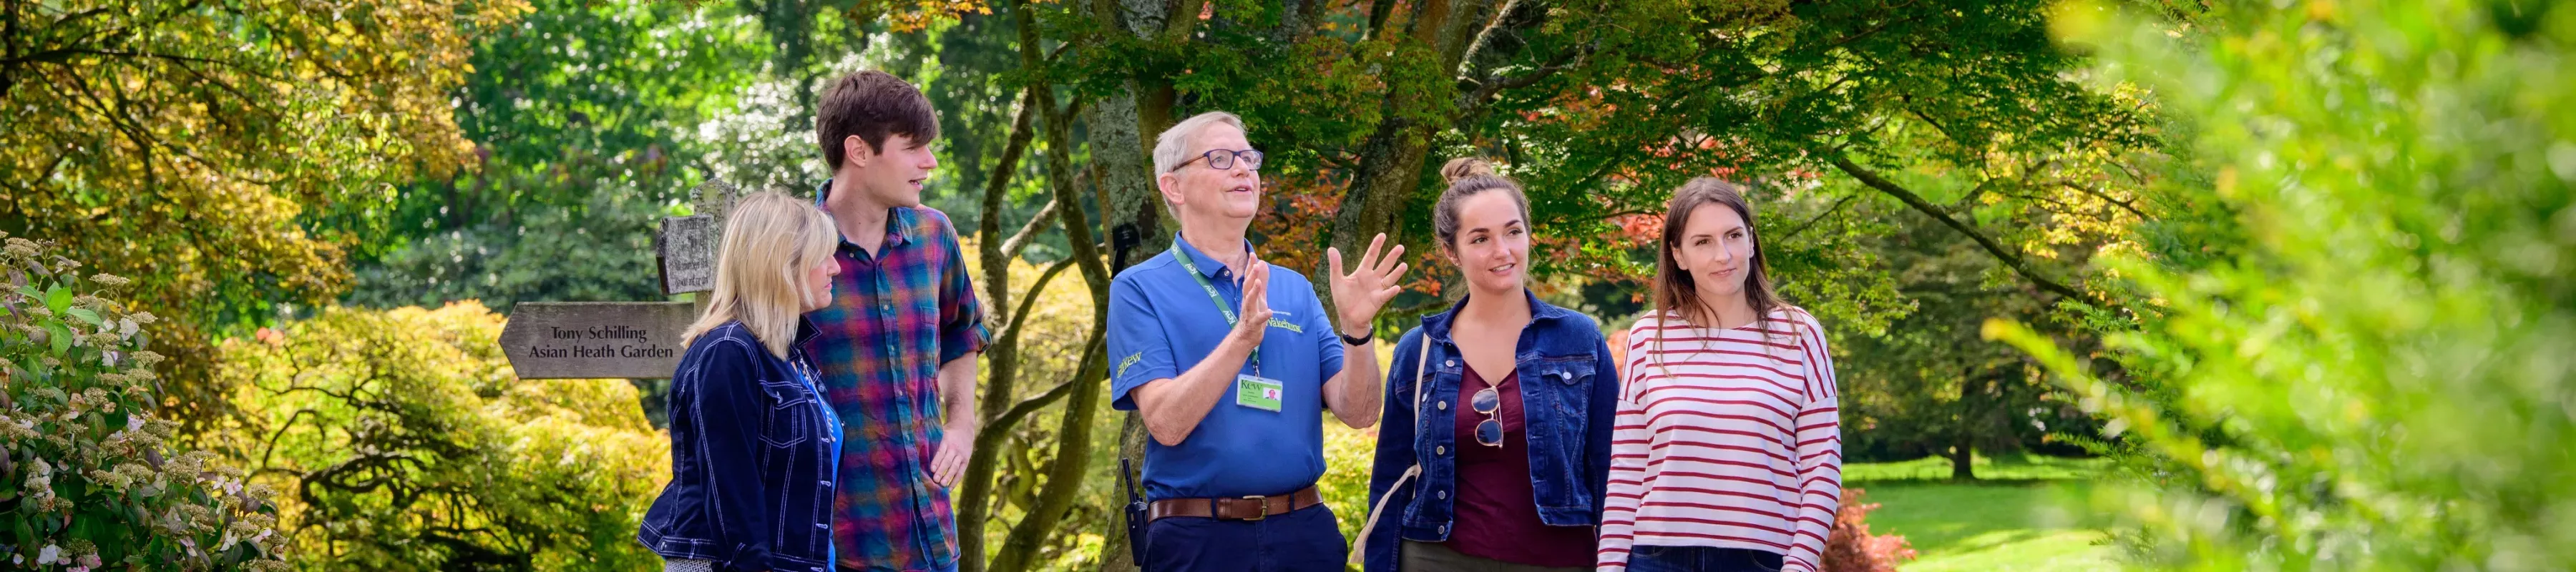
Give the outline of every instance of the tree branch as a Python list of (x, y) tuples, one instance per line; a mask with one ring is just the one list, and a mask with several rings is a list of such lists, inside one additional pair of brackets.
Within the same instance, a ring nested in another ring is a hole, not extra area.
[(1804, 232), (1820, 222), (1836, 213), (1853, 200), (1857, 199), (1859, 195), (1850, 195), (1839, 200), (1826, 211), (1811, 218), (1794, 229), (1782, 235), (1769, 240), (1783, 242)]
[(1016, 257), (1025, 249), (1037, 234), (1045, 228), (1046, 224), (1052, 220), (1059, 204), (1051, 200), (1019, 230), (1000, 245), (1000, 255), (1007, 257)]
[(1368, 12), (1368, 20), (1364, 40), (1375, 39), (1382, 36), (1384, 27), (1393, 11), (1396, 0), (1372, 0)]
[(978, 436), (977, 448), (982, 449), (998, 445), (998, 436), (1005, 435), (1024, 418), (1068, 394), (1073, 387), (1081, 379), (1078, 375), (1048, 389), (1040, 394), (1017, 402), (986, 426)]
[(2005, 247), (1976, 229), (1958, 220), (1920, 196), (1841, 156), (1836, 156), (1831, 159), (1833, 165), (1868, 186), (1898, 199), (1914, 209), (1931, 217), (1974, 241), (1998, 260), (2040, 288), (2070, 299), (2098, 306), (2103, 305), (2099, 300), (2041, 273), (2033, 267), (2018, 253)]
[(1055, 277), (1073, 264), (1074, 258), (1068, 257), (1058, 261), (1045, 270), (1028, 291), (1023, 294), (1019, 304), (1008, 323), (994, 339), (1008, 342), (1015, 342), (1035, 301)]
[(2134, 199), (2127, 201), (2118, 200), (2098, 190), (2071, 182), (2060, 180), (2057, 184), (2095, 197), (2117, 206), (2144, 220), (2153, 219), (2148, 214), (2134, 206)]

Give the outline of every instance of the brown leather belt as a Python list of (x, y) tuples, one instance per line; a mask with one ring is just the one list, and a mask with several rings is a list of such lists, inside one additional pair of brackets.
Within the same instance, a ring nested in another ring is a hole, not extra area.
[(1202, 517), (1223, 520), (1245, 520), (1256, 521), (1321, 504), (1319, 489), (1314, 485), (1291, 494), (1282, 496), (1253, 496), (1237, 498), (1192, 498), (1159, 500), (1149, 504), (1148, 521), (1159, 520), (1168, 517)]

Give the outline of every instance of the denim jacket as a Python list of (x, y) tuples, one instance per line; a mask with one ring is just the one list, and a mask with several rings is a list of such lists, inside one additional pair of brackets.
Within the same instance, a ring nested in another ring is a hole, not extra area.
[(740, 322), (730, 322), (699, 335), (688, 348), (673, 378), (668, 404), (674, 476), (645, 515), (637, 540), (667, 559), (713, 559), (721, 570), (829, 572), (834, 445), (841, 437), (834, 414), (810, 381), (812, 369), (802, 347), (816, 332), (813, 325), (801, 320), (787, 360), (772, 355)]
[[(1520, 335), (1514, 361), (1521, 383), (1535, 502), (1542, 523), (1557, 526), (1596, 526), (1603, 510), (1619, 379), (1603, 333), (1588, 316), (1541, 302), (1526, 292), (1533, 319)], [(1421, 326), (1405, 333), (1394, 350), (1369, 492), (1370, 506), (1393, 494), (1366, 541), (1363, 563), (1366, 572), (1393, 572), (1396, 568), (1399, 538), (1427, 542), (1446, 541), (1453, 518), (1452, 495), (1444, 494), (1455, 486), (1455, 452), (1459, 446), (1453, 423), (1460, 410), (1458, 394), (1466, 367), (1450, 334), (1451, 320), (1466, 302), (1462, 300), (1448, 311), (1423, 318)], [(1428, 394), (1416, 411), (1415, 376), (1425, 342), (1431, 344), (1421, 388)], [(1394, 482), (1419, 460), (1423, 466), (1420, 476), (1397, 489)]]

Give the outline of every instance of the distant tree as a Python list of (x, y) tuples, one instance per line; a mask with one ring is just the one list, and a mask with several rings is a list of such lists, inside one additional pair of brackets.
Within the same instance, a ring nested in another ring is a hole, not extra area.
[(635, 388), (621, 380), (522, 380), (513, 375), (494, 340), (504, 321), (478, 304), (467, 302), (430, 310), (415, 307), (384, 311), (334, 307), (251, 338), (226, 340), (219, 376), (244, 414), (217, 430), (211, 444), (230, 460), (251, 468), (251, 482), (281, 490), (282, 526), (304, 569), (413, 571), (634, 570), (658, 565), (660, 559), (633, 540), (646, 507), (670, 475), (668, 441), (637, 409)]
[(172, 357), (162, 405), (179, 420), (200, 425), (225, 403), (205, 386), (212, 360), (211, 335), (261, 324), (275, 315), (274, 303), (316, 304), (337, 295), (349, 282), (346, 251), (365, 236), (305, 224), (324, 217), (375, 221), (387, 216), (391, 185), (419, 175), (455, 172), (471, 149), (448, 113), (452, 89), (465, 80), (470, 37), (507, 25), (528, 7), (518, 0), (282, 1), (77, 0), (0, 3), (0, 109), (0, 207), (0, 231), (58, 241), (65, 255), (135, 280), (134, 303), (166, 319), (149, 328), (156, 348)]
[(766, 56), (768, 45), (755, 22), (724, 7), (638, 0), (598, 2), (539, 0), (534, 14), (477, 38), (468, 75), (454, 93), (456, 106), (439, 110), (459, 124), (475, 158), (459, 171), (425, 174), (394, 189), (381, 219), (330, 221), (363, 225), (369, 240), (359, 246), (356, 282), (344, 300), (364, 307), (438, 306), (450, 300), (476, 299), (505, 312), (518, 301), (650, 300), (662, 298), (649, 240), (660, 218), (691, 202), (688, 191), (711, 177), (740, 174), (711, 164), (709, 154), (733, 142), (704, 138), (702, 126), (736, 110), (737, 90), (758, 78), (759, 68), (743, 64)]
[(1867, 242), (1880, 254), (1911, 312), (1891, 322), (1878, 334), (1832, 327), (1843, 397), (1846, 451), (1855, 456), (1935, 454), (1949, 459), (1952, 479), (1974, 479), (1974, 455), (2019, 451), (2062, 431), (2083, 432), (2084, 417), (2054, 391), (2034, 361), (2010, 346), (1981, 338), (1982, 324), (1990, 318), (2005, 317), (2058, 325), (2052, 331), (2071, 334), (2076, 328), (2047, 311), (2038, 289), (2012, 277), (1967, 239), (1927, 221), (1903, 226), (1895, 232)]

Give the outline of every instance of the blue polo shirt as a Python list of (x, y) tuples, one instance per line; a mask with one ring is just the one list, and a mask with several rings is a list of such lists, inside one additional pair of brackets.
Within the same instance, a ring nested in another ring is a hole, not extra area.
[[(1342, 369), (1345, 350), (1310, 282), (1296, 271), (1274, 265), (1270, 270), (1267, 299), (1274, 314), (1258, 351), (1259, 375), (1280, 382), (1284, 389), (1279, 412), (1238, 405), (1231, 387), (1178, 447), (1148, 440), (1143, 478), (1149, 499), (1234, 497), (1287, 494), (1316, 483), (1325, 470), (1321, 436), (1323, 383)], [(1130, 391), (1151, 381), (1176, 377), (1210, 355), (1232, 327), (1191, 272), (1167, 251), (1120, 273), (1113, 281), (1106, 346), (1111, 358), (1111, 400), (1117, 410), (1136, 410)], [(1228, 311), (1239, 310), (1243, 295), (1236, 275), (1219, 262), (1175, 237), (1173, 241), (1226, 300)], [(1255, 373), (1249, 359), (1238, 373)]]

